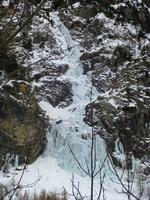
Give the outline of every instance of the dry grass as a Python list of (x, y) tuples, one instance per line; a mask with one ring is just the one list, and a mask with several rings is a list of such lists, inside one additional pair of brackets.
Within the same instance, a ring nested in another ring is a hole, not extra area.
[(35, 195), (34, 196), (33, 200), (67, 200), (67, 195), (64, 193), (60, 195), (57, 194), (53, 192), (54, 193), (50, 192), (52, 193), (47, 193), (44, 191), (42, 191), (39, 196)]
[(53, 192), (47, 193), (44, 191), (42, 191), (39, 195), (35, 194), (34, 195), (32, 198), (28, 193), (26, 193), (22, 196), (18, 197), (17, 200), (67, 200), (67, 196), (65, 192), (64, 192), (60, 195), (56, 194), (58, 193)]
[[(19, 190), (15, 192), (14, 197), (15, 200), (66, 200), (68, 199), (67, 196), (66, 192), (61, 193), (63, 194), (58, 194), (55, 192), (51, 192), (47, 193), (46, 191), (42, 191), (40, 194), (36, 194), (36, 192), (34, 195), (29, 193), (29, 192), (26, 191), (24, 194), (20, 191), (22, 190)], [(5, 193), (1, 187), (0, 188), (0, 200), (4, 200), (6, 199), (8, 200), (12, 198), (12, 194), (10, 194), (6, 195), (3, 199), (3, 195), (5, 195)]]

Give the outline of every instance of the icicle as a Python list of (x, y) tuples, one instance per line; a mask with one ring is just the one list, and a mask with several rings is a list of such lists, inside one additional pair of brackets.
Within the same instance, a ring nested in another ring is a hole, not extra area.
[(6, 155), (4, 164), (2, 168), (2, 172), (5, 174), (7, 174), (9, 171), (9, 161), (10, 153), (7, 153)]
[(121, 161), (122, 168), (125, 169), (126, 167), (126, 158), (123, 145), (120, 140), (119, 138), (118, 138), (115, 143), (115, 153), (114, 154), (116, 158), (117, 158), (120, 163)]
[(18, 167), (19, 159), (18, 155), (15, 155), (15, 160), (14, 165), (15, 169)]
[(115, 143), (115, 151), (118, 155), (123, 154), (124, 154), (124, 149), (123, 145), (120, 140), (119, 138), (118, 138)]

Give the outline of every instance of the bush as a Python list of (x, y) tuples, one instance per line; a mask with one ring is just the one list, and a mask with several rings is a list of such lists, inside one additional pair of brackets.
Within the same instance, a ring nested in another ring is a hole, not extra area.
[(47, 193), (44, 191), (43, 191), (38, 195), (35, 194), (33, 200), (67, 200), (67, 196), (65, 192), (60, 195), (59, 195), (56, 193), (55, 192)]

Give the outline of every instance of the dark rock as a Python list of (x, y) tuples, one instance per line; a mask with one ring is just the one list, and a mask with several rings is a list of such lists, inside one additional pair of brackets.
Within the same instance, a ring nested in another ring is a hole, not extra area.
[(115, 120), (114, 119), (117, 112), (114, 106), (113, 106), (104, 99), (99, 99), (87, 105), (85, 109), (86, 109), (86, 117), (85, 115), (84, 121), (90, 125), (90, 126), (94, 126), (94, 125), (105, 128), (105, 131), (106, 129), (108, 133), (113, 134), (113, 128)]
[(42, 2), (41, 1), (41, 0), (31, 0), (31, 2), (33, 5), (37, 5)]
[[(95, 128), (96, 133), (100, 135), (106, 142), (108, 150), (112, 156), (115, 164), (116, 163), (118, 167), (122, 164), (116, 159), (118, 158), (112, 155), (115, 150), (115, 140), (119, 137), (122, 144), (123, 144), (124, 152), (127, 154), (133, 155), (137, 158), (141, 158), (146, 155), (149, 157), (150, 155), (150, 147), (149, 143), (150, 129), (149, 125), (150, 123), (150, 109), (145, 109), (139, 106), (135, 107), (131, 106), (131, 107), (127, 106), (122, 108), (121, 107), (117, 109), (110, 104), (105, 98), (99, 98), (95, 101), (86, 106), (86, 114), (84, 120), (88, 125), (96, 127)], [(131, 168), (133, 162), (129, 162), (129, 167)]]
[(144, 169), (144, 173), (147, 177), (148, 176), (150, 175), (150, 166), (148, 166)]
[(0, 52), (0, 69), (2, 70), (6, 70), (4, 71), (8, 74), (13, 72), (19, 69), (19, 66), (17, 62), (16, 57), (15, 55), (11, 55), (11, 54), (9, 55), (3, 52), (4, 53)]
[(42, 72), (38, 73), (37, 73), (32, 77), (31, 78), (31, 79), (36, 81), (37, 83), (42, 77), (46, 76), (47, 78), (47, 75), (50, 79), (59, 77), (60, 76), (67, 72), (67, 71), (69, 67), (67, 64), (65, 64), (57, 66), (53, 65), (49, 65), (45, 67), (42, 68), (44, 68)]
[(135, 109), (134, 107), (130, 107), (123, 109), (124, 111), (122, 117), (118, 118), (117, 122), (116, 123), (116, 128), (120, 137), (120, 138), (125, 150), (125, 152), (131, 152), (133, 153), (135, 157), (142, 158), (143, 155), (145, 155), (149, 156), (150, 149), (149, 142), (147, 142), (147, 138), (149, 138), (150, 132), (149, 125), (148, 125), (150, 122), (150, 110), (146, 110), (139, 107)]
[(32, 39), (30, 38), (25, 38), (27, 39), (23, 40), (23, 47), (29, 51), (32, 51)]
[(71, 86), (70, 82), (60, 81), (56, 79), (56, 80), (45, 81), (43, 86), (40, 88), (36, 90), (38, 90), (37, 92), (44, 95), (44, 97), (48, 100), (50, 104), (54, 107), (58, 106), (63, 107), (70, 105), (70, 104), (72, 101), (72, 97)]
[(95, 15), (99, 12), (98, 11), (97, 7), (96, 7), (92, 5), (90, 5), (92, 6), (88, 5), (83, 7), (81, 5), (80, 9), (76, 9), (75, 11), (75, 15), (80, 17), (84, 19), (89, 19), (95, 16), (97, 16)]
[(86, 52), (83, 53), (80, 58), (82, 62), (83, 61), (91, 59), (93, 59), (95, 58), (93, 57), (100, 56), (101, 50), (93, 52), (92, 53)]
[(143, 0), (144, 3), (149, 7), (150, 7), (150, 0)]
[(134, 23), (136, 25), (140, 24), (143, 29), (144, 30), (148, 32), (150, 32), (150, 13), (147, 8), (146, 8), (142, 5), (138, 8), (134, 6), (129, 3), (128, 5), (120, 7), (118, 11), (117, 11), (119, 15), (123, 16), (123, 18), (130, 22)]
[(117, 46), (114, 51), (113, 54), (113, 56), (110, 62), (111, 62), (112, 69), (115, 71), (117, 71), (118, 66), (122, 64), (126, 61), (131, 61), (132, 55), (129, 48), (124, 46)]
[(41, 48), (44, 48), (46, 44), (50, 49), (55, 49), (56, 43), (56, 41), (55, 41), (53, 33), (47, 28), (47, 31), (44, 30), (39, 32), (35, 31), (37, 32), (34, 32), (34, 35), (32, 43), (37, 45)]
[(34, 96), (31, 91), (31, 87), (27, 83), (23, 82), (17, 82), (13, 81), (13, 86), (6, 85), (3, 89), (3, 91), (0, 96), (0, 160), (2, 156), (8, 154), (6, 153), (14, 154), (19, 156), (19, 163), (22, 163), (27, 156), (27, 162), (30, 163), (34, 161), (39, 155), (43, 150), (45, 143), (45, 134), (46, 122), (44, 119), (44, 115), (41, 111)]

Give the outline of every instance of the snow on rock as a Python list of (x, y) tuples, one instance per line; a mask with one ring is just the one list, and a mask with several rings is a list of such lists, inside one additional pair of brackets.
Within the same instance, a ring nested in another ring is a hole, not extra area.
[[(49, 118), (49, 127), (47, 135), (48, 142), (46, 151), (31, 165), (29, 165), (23, 178), (22, 185), (27, 185), (33, 183), (39, 176), (40, 178), (36, 185), (28, 191), (34, 191), (39, 192), (44, 189), (47, 191), (62, 191), (63, 187), (71, 194), (71, 180), (72, 172), (75, 173), (75, 180), (80, 182), (81, 190), (85, 195), (89, 196), (90, 181), (79, 167), (70, 151), (69, 146), (70, 146), (74, 154), (79, 160), (84, 168), (86, 167), (85, 155), (88, 162), (90, 164), (91, 142), (89, 135), (91, 132), (91, 127), (86, 124), (83, 120), (85, 117), (85, 108), (89, 103), (94, 102), (102, 109), (105, 116), (109, 118), (110, 110), (115, 113), (111, 117), (113, 122), (116, 120), (116, 110), (118, 110), (121, 103), (127, 102), (125, 90), (127, 80), (125, 71), (129, 68), (132, 63), (122, 59), (119, 53), (116, 58), (117, 47), (122, 47), (118, 49), (130, 57), (130, 51), (128, 51), (128, 46), (132, 51), (133, 57), (136, 59), (140, 55), (139, 44), (136, 39), (137, 33), (141, 28), (130, 23), (121, 25), (114, 20), (109, 18), (104, 14), (98, 14), (89, 20), (84, 19), (80, 16), (72, 16), (72, 23), (81, 22), (76, 28), (78, 29), (71, 35), (68, 29), (60, 19), (58, 12), (54, 12), (50, 15), (53, 22), (51, 26), (47, 19), (37, 18), (37, 22), (31, 26), (31, 38), (36, 44), (33, 45), (33, 52), (25, 61), (25, 67), (33, 63), (31, 75), (32, 78), (38, 77), (38, 81), (34, 80), (32, 83), (33, 89), (37, 90), (37, 96), (40, 106), (46, 113)], [(67, 82), (71, 84), (71, 88), (72, 102), (66, 106), (57, 105), (53, 106), (48, 99), (45, 91), (48, 87), (51, 81)], [(105, 164), (103, 171), (106, 175), (104, 186), (106, 189), (105, 197), (109, 199), (114, 200), (127, 199), (126, 195), (115, 192), (116, 188), (119, 192), (123, 189), (114, 182), (110, 181), (110, 178), (116, 178)], [(104, 161), (106, 154), (106, 145), (103, 139), (97, 136), (97, 166)], [(114, 155), (124, 164), (125, 156), (123, 145), (118, 138), (115, 142), (115, 151)], [(9, 175), (11, 178), (3, 177), (3, 172), (0, 177), (3, 183), (9, 182), (13, 176), (17, 180), (22, 173), (17, 171), (18, 175), (14, 176), (14, 171), (12, 170)], [(41, 37), (47, 37), (48, 31), (48, 40), (46, 44), (42, 44), (42, 49), (37, 40), (42, 41)], [(98, 194), (99, 184), (99, 180), (96, 178), (94, 192)], [(141, 39), (141, 46), (149, 43), (148, 34), (146, 34), (147, 39)], [(59, 66), (67, 66), (66, 69), (61, 71), (57, 77)], [(127, 107), (136, 107), (135, 101), (131, 101)], [(80, 2), (73, 5), (74, 10), (80, 8)], [(91, 78), (92, 74), (95, 79), (95, 87), (93, 88)], [(38, 61), (46, 58), (43, 65)], [(115, 9), (125, 4), (114, 5)], [(113, 90), (110, 86), (112, 81), (116, 81), (113, 84)], [(43, 87), (41, 97), (38, 92)], [(137, 165), (137, 160), (133, 158), (133, 163)], [(12, 80), (7, 84), (12, 86)], [(22, 50), (20, 47), (17, 48), (18, 52)], [(119, 80), (118, 73), (123, 81)], [(81, 48), (79, 41), (83, 43)], [(100, 87), (96, 88), (96, 82)], [(114, 123), (110, 123), (112, 129)], [(65, 24), (70, 23), (69, 19)], [(95, 30), (92, 23), (95, 23)], [(119, 68), (113, 69), (114, 66)], [(118, 170), (120, 174), (123, 172)], [(100, 96), (98, 101), (97, 96)], [(136, 191), (138, 189), (134, 186)], [(81, 23), (83, 27), (80, 27)], [(87, 67), (87, 70), (83, 70)], [(121, 83), (121, 86), (117, 86)]]
[(2, 2), (2, 6), (7, 7), (9, 6), (10, 0), (3, 0)]
[[(85, 124), (83, 120), (85, 113), (85, 107), (91, 100), (95, 100), (98, 95), (97, 89), (93, 89), (91, 98), (91, 82), (87, 75), (83, 75), (83, 68), (80, 61), (81, 51), (80, 53), (81, 48), (78, 43), (73, 40), (68, 30), (60, 20), (57, 13), (53, 13), (53, 19), (55, 23), (53, 30), (58, 46), (61, 45), (62, 52), (65, 57), (51, 61), (57, 65), (64, 64), (68, 64), (69, 68), (65, 74), (57, 79), (67, 81), (68, 80), (72, 82), (72, 86), (73, 100), (72, 104), (67, 107), (62, 108), (58, 107), (53, 107), (47, 100), (43, 99), (39, 102), (40, 107), (45, 111), (49, 118), (51, 126), (47, 136), (48, 141), (47, 148), (43, 155), (38, 158), (36, 162), (28, 166), (22, 180), (22, 185), (27, 186), (35, 182), (39, 179), (33, 188), (24, 188), (30, 191), (38, 193), (44, 189), (47, 191), (62, 191), (64, 186), (68, 193), (71, 193), (71, 181), (72, 173), (76, 173), (75, 176), (76, 183), (80, 182), (80, 188), (83, 195), (89, 195), (90, 189), (90, 180), (80, 169), (69, 149), (69, 145), (76, 157), (77, 156), (83, 167), (86, 167), (85, 156), (90, 163), (91, 143), (91, 139), (88, 137), (91, 132), (91, 128)], [(106, 156), (106, 147), (104, 141), (98, 135), (97, 140), (97, 167), (102, 164)], [(0, 176), (1, 182), (5, 184), (10, 182), (13, 177), (16, 183), (21, 175), (21, 171), (16, 172), (12, 169), (9, 174), (10, 178), (4, 176), (2, 172)], [(98, 194), (99, 186), (99, 180), (95, 179), (95, 194)], [(107, 190), (106, 196), (113, 197), (112, 193), (116, 188), (112, 188)], [(33, 86), (42, 86), (43, 82), (42, 78), (40, 83), (33, 82)], [(108, 176), (110, 173), (107, 166), (105, 169)], [(107, 187), (110, 183), (109, 179), (107, 176)], [(116, 196), (113, 200), (118, 200), (121, 198)], [(37, 57), (36, 51), (34, 54)]]

